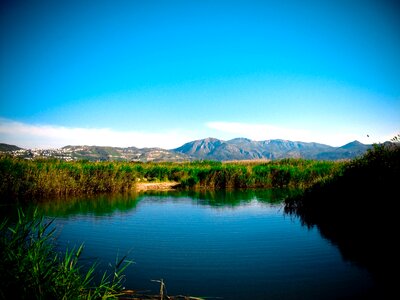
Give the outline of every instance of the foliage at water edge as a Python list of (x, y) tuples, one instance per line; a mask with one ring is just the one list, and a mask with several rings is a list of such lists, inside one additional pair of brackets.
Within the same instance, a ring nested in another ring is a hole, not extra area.
[(100, 282), (94, 283), (94, 275), (97, 271), (96, 265), (92, 265), (85, 273), (78, 262), (84, 246), (68, 250), (63, 254), (55, 252), (55, 228), (51, 227), (52, 222), (47, 222), (35, 211), (32, 216), (27, 216), (20, 209), (18, 221), (14, 223), (4, 220), (0, 225), (0, 253), (1, 257), (0, 264), (0, 299), (102, 299), (115, 298), (119, 295), (123, 288), (124, 277), (123, 272), (132, 263), (124, 258), (116, 260), (112, 274), (103, 273)]
[(134, 190), (136, 182), (146, 182), (175, 181), (180, 183), (180, 188), (189, 189), (264, 188), (286, 187), (295, 188), (304, 188), (340, 173), (345, 162), (319, 161), (299, 159), (288, 159), (266, 162), (235, 162), (225, 163), (214, 161), (199, 161), (180, 163), (165, 162), (161, 163), (115, 162), (92, 162), (86, 161), (70, 162), (43, 159), (33, 160), (28, 160), (6, 156), (0, 156), (0, 195), (2, 199), (26, 199), (52, 197), (59, 197), (75, 195), (87, 195), (105, 193), (128, 192)]

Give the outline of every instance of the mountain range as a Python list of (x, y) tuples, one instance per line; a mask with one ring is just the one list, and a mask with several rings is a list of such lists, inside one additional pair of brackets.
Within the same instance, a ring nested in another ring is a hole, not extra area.
[(278, 139), (274, 140), (255, 141), (245, 138), (237, 138), (227, 141), (211, 138), (198, 140), (187, 143), (180, 147), (172, 150), (199, 159), (222, 160), (242, 160), (265, 159), (272, 160), (286, 158), (299, 158), (325, 160), (329, 160), (350, 159), (362, 154), (372, 146), (363, 144), (357, 141), (352, 142), (340, 147), (334, 147), (323, 144), (283, 140)]
[(174, 161), (211, 160), (225, 161), (234, 160), (272, 160), (286, 158), (298, 158), (324, 160), (332, 160), (351, 159), (364, 153), (373, 146), (354, 141), (340, 147), (334, 147), (323, 144), (284, 140), (279, 139), (260, 141), (255, 141), (245, 138), (237, 138), (226, 141), (214, 138), (207, 138), (189, 142), (177, 148), (168, 150), (160, 148), (143, 148), (129, 147), (125, 148), (117, 147), (89, 146), (68, 146), (58, 149), (23, 149), (14, 145), (0, 144), (0, 152), (10, 153), (13, 155), (27, 158), (40, 157), (47, 157), (68, 160), (86, 159), (93, 161), (109, 161), (113, 160), (132, 161)]

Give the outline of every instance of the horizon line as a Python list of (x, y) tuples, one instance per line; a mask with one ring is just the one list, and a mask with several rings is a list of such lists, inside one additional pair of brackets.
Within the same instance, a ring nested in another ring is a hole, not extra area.
[(363, 143), (357, 140), (350, 141), (340, 146), (333, 146), (328, 144), (316, 142), (306, 142), (298, 140), (278, 139), (255, 140), (248, 138), (242, 136), (226, 140), (213, 137), (210, 136), (205, 138), (193, 140), (187, 142), (178, 147), (172, 148), (165, 148), (156, 146), (150, 147), (138, 147), (133, 145), (129, 146), (116, 146), (108, 145), (86, 144), (69, 144), (59, 147), (22, 147), (18, 145), (0, 141), (0, 144), (17, 147), (24, 150), (53, 150), (60, 149), (68, 147), (91, 147), (114, 148), (120, 148), (125, 149), (125, 148), (148, 149), (156, 149), (169, 150), (169, 151), (177, 149), (185, 145), (190, 143), (212, 139), (217, 140), (223, 142), (227, 142), (238, 139), (245, 139), (251, 142), (259, 142), (280, 141), (298, 143), (314, 144), (318, 144), (335, 148), (339, 148), (355, 142), (359, 143), (366, 146), (370, 146), (376, 144), (381, 144), (386, 143), (392, 141), (387, 140), (383, 142), (374, 143), (368, 144)]
[(129, 147), (148, 148), (175, 149), (189, 142), (210, 138), (225, 141), (241, 138), (257, 142), (263, 141), (278, 140), (307, 143), (314, 143), (326, 145), (333, 147), (339, 147), (355, 141), (368, 145), (390, 140), (397, 135), (398, 130), (372, 131), (367, 134), (364, 130), (351, 132), (340, 130), (325, 130), (321, 128), (310, 130), (295, 128), (288, 128), (269, 124), (257, 123), (247, 123), (220, 121), (216, 122), (207, 122), (195, 128), (162, 128), (154, 130), (133, 130), (129, 128), (121, 130), (106, 128), (69, 127), (65, 126), (40, 124), (29, 124), (0, 117), (0, 141), (26, 149), (58, 149), (68, 145), (114, 147), (125, 148)]

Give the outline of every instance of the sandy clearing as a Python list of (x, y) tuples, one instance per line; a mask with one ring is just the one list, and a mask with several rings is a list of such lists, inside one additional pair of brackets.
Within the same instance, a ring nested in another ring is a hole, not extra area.
[(137, 183), (136, 184), (136, 190), (138, 191), (142, 191), (161, 190), (163, 191), (168, 190), (173, 190), (180, 184), (177, 182), (139, 182)]

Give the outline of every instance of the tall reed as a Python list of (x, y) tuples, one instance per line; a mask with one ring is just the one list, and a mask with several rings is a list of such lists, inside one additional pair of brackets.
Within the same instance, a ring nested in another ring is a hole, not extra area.
[(137, 182), (150, 181), (175, 181), (180, 183), (181, 187), (186, 189), (197, 188), (219, 189), (230, 188), (264, 188), (283, 187), (304, 188), (341, 172), (345, 162), (319, 161), (296, 159), (287, 159), (278, 161), (262, 162), (233, 162), (199, 161), (180, 163), (165, 162), (157, 163), (117, 162), (90, 162), (86, 161), (68, 162), (57, 160), (26, 160), (5, 156), (1, 156), (0, 161), (0, 195), (3, 199), (22, 198), (27, 199), (49, 197), (57, 197), (71, 195), (109, 193), (129, 191), (133, 190)]
[(124, 280), (123, 272), (132, 263), (124, 258), (116, 261), (112, 275), (105, 273), (97, 284), (93, 281), (96, 270), (96, 265), (91, 266), (85, 273), (78, 261), (83, 249), (83, 245), (67, 251), (62, 255), (55, 251), (55, 230), (51, 222), (45, 222), (44, 218), (38, 215), (36, 210), (30, 218), (19, 209), (18, 214), (18, 219), (14, 224), (5, 219), (0, 225), (0, 252), (1, 256), (0, 265), (0, 298), (5, 299), (99, 299), (116, 298), (122, 290), (122, 284)]

